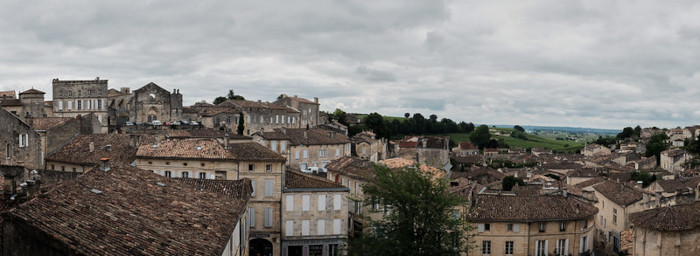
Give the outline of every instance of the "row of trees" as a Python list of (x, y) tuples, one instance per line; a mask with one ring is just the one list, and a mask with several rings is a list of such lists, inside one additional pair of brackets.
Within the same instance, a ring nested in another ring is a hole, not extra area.
[[(386, 118), (375, 112), (365, 117), (363, 124), (355, 126), (349, 127), (349, 135), (351, 136), (367, 129), (372, 130), (379, 137), (385, 138), (398, 137), (405, 135), (423, 135), (453, 133), (469, 133), (475, 129), (473, 122), (467, 123), (463, 121), (458, 123), (448, 118), (443, 118), (438, 120), (438, 116), (434, 114), (430, 115), (427, 119), (420, 113), (416, 113), (412, 115), (406, 112), (403, 119), (399, 118)], [(337, 120), (344, 125), (348, 125), (347, 118), (347, 113), (337, 108), (330, 117)]]

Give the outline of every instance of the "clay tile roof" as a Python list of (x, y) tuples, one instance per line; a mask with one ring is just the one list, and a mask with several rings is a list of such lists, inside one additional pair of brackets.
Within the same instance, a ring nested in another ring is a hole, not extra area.
[(74, 119), (70, 117), (43, 117), (41, 118), (33, 118), (32, 121), (33, 129), (36, 130), (47, 130), (57, 126), (63, 124), (69, 120)]
[(257, 143), (253, 142), (248, 142), (244, 143), (233, 143), (229, 144), (229, 152), (232, 157), (237, 160), (254, 161), (276, 161), (283, 162), (287, 160), (284, 157), (277, 153)]
[(287, 170), (285, 175), (285, 187), (292, 189), (305, 189), (313, 188), (317, 189), (332, 188), (338, 189), (341, 188), (345, 190), (349, 191), (349, 189), (341, 185), (320, 177), (302, 173), (298, 171), (291, 170)]
[(275, 129), (275, 131), (271, 132), (257, 132), (253, 134), (259, 136), (267, 140), (290, 140), (290, 137), (285, 133), (284, 129)]
[(696, 203), (671, 206), (658, 208), (630, 214), (630, 220), (635, 226), (659, 231), (683, 231), (692, 230), (700, 227), (700, 202), (694, 202)]
[(25, 94), (45, 94), (45, 92), (32, 88), (32, 89), (27, 90), (20, 93), (19, 93), (20, 95)]
[(467, 199), (467, 200), (471, 200), (472, 191), (478, 191), (484, 187), (484, 186), (474, 181), (469, 180), (465, 178), (459, 177), (461, 178), (452, 179), (450, 182), (450, 187), (448, 187), (448, 192), (453, 195), (461, 196)]
[(238, 180), (219, 180), (205, 179), (183, 178), (173, 178), (174, 181), (186, 184), (190, 186), (194, 187), (198, 190), (203, 191), (215, 192), (221, 194), (226, 195), (233, 198), (242, 199), (249, 199), (253, 191), (252, 186), (250, 179), (245, 178)]
[(570, 197), (541, 195), (537, 196), (488, 195), (476, 195), (472, 212), (469, 217), (472, 221), (506, 221), (529, 222), (549, 221), (572, 220), (584, 219), (594, 215), (598, 212), (598, 208)]
[[(199, 129), (174, 129), (168, 130), (167, 135), (170, 138), (180, 138), (178, 139), (187, 138), (212, 138), (223, 139), (227, 133), (216, 129), (210, 128), (201, 128)], [(230, 133), (228, 133), (230, 140), (250, 140), (253, 138), (247, 136)]]
[(691, 191), (696, 188), (696, 187), (700, 181), (700, 177), (696, 177), (692, 178), (680, 178), (672, 180), (657, 180), (656, 183), (666, 192), (676, 192)]
[(575, 187), (580, 188), (584, 188), (592, 186), (600, 183), (606, 180), (605, 179), (604, 177), (596, 177), (574, 185)]
[(250, 108), (271, 109), (286, 110), (290, 110), (290, 108), (283, 106), (281, 106), (267, 102), (262, 102), (243, 100), (236, 100), (230, 99), (216, 105), (217, 106), (225, 107), (227, 106), (231, 107), (231, 106), (235, 107), (244, 108)]
[(351, 142), (347, 135), (330, 131), (324, 129), (316, 128), (309, 129), (301, 128), (295, 128), (293, 129), (286, 129), (286, 133), (289, 137), (291, 145), (318, 145), (341, 144), (345, 144)]
[[(73, 180), (64, 182), (52, 190), (27, 202), (21, 206), (4, 213), (5, 220), (26, 225), (51, 241), (44, 241), (58, 245), (55, 249), (62, 250), (61, 254), (92, 255), (218, 255), (222, 253), (248, 201), (247, 199), (235, 199), (223, 194), (198, 190), (193, 186), (139, 169), (126, 166), (112, 166), (110, 171), (93, 170)], [(92, 191), (97, 189), (102, 193), (96, 193)]]
[(342, 174), (351, 177), (362, 180), (369, 180), (374, 177), (374, 169), (368, 160), (361, 159), (357, 157), (349, 156), (345, 156), (334, 160), (327, 164), (325, 167), (328, 171)]
[(0, 105), (1, 106), (23, 106), (23, 103), (18, 99), (4, 99), (6, 100), (1, 100)]
[(215, 106), (203, 110), (202, 112), (202, 116), (212, 116), (223, 113), (233, 113), (237, 114), (241, 112), (240, 110), (236, 110), (236, 109), (232, 107), (220, 106)]
[(593, 186), (593, 188), (607, 198), (611, 200), (617, 204), (623, 206), (628, 206), (638, 201), (643, 199), (643, 193), (634, 189), (623, 184), (608, 180), (600, 184)]
[(153, 144), (147, 143), (142, 144), (138, 149), (136, 156), (138, 158), (150, 158), (173, 159), (197, 159), (220, 160), (227, 160), (232, 159), (231, 154), (221, 145), (214, 139), (195, 139), (191, 140), (177, 140), (161, 141)]
[[(46, 160), (51, 161), (76, 164), (85, 165), (92, 165), (99, 164), (101, 158), (110, 158), (112, 162), (127, 164), (133, 162), (136, 149), (130, 145), (130, 136), (126, 134), (113, 134), (101, 134), (79, 135), (73, 140), (64, 146), (58, 149), (47, 157)], [(90, 152), (90, 144), (94, 145), (93, 152)]]
[(675, 148), (673, 149), (667, 150), (662, 152), (661, 154), (665, 154), (669, 157), (673, 157), (682, 155), (686, 153), (686, 151), (680, 148)]
[(303, 98), (295, 96), (293, 97), (288, 97), (299, 102), (303, 103), (314, 104), (318, 104), (313, 101)]
[(4, 96), (8, 98), (14, 98), (15, 96), (15, 91), (13, 90), (9, 91), (0, 91), (0, 98), (2, 98)]
[(459, 148), (463, 150), (470, 150), (479, 149), (470, 142), (460, 142), (459, 144)]
[(418, 144), (418, 142), (406, 141), (400, 141), (399, 143), (399, 147), (402, 148), (416, 148)]

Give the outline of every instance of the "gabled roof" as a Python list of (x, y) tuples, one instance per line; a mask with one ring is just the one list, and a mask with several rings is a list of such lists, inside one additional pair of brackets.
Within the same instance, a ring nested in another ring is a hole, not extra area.
[(63, 124), (70, 120), (74, 119), (70, 117), (41, 117), (39, 118), (33, 118), (32, 121), (32, 125), (34, 130), (47, 130), (52, 128)]
[(230, 196), (218, 193), (198, 190), (194, 186), (180, 182), (143, 170), (126, 166), (112, 166), (110, 171), (93, 170), (75, 179), (58, 184), (54, 189), (4, 214), (5, 220), (24, 224), (35, 230), (45, 239), (52, 239), (44, 242), (60, 245), (54, 248), (65, 254), (92, 255), (221, 255), (248, 202), (248, 198), (237, 199)]
[(668, 207), (663, 207), (630, 214), (630, 221), (637, 227), (661, 231), (686, 231), (696, 229), (700, 227), (700, 202), (696, 202), (692, 204), (677, 205)]
[(15, 91), (13, 90), (9, 91), (0, 91), (0, 97), (1, 99), (4, 95), (7, 98), (14, 99), (15, 97)]
[(257, 132), (252, 135), (263, 137), (266, 140), (290, 140), (290, 138), (286, 133), (285, 129), (284, 128), (282, 129), (275, 129), (275, 131), (261, 132)]
[(325, 166), (328, 171), (338, 173), (350, 177), (357, 179), (364, 180), (371, 180), (374, 176), (374, 169), (368, 160), (361, 159), (357, 157), (349, 156), (346, 156), (339, 158), (332, 161)]
[(134, 90), (134, 92), (138, 93), (142, 91), (144, 91), (148, 89), (153, 89), (168, 92), (169, 94), (169, 91), (168, 91), (156, 84), (152, 82), (149, 82), (149, 83), (145, 85), (138, 89)]
[(598, 212), (597, 208), (591, 205), (570, 197), (541, 195), (530, 196), (504, 195), (476, 195), (472, 212), (468, 215), (471, 221), (502, 221), (525, 222), (576, 220), (586, 219), (592, 216)]
[(289, 111), (293, 109), (285, 106), (280, 106), (272, 103), (266, 102), (258, 101), (238, 100), (230, 99), (216, 105), (217, 106), (224, 107), (228, 106), (229, 107), (248, 108), (271, 109), (285, 110)]
[[(218, 105), (213, 107), (207, 108), (202, 111), (202, 116), (213, 116), (224, 113), (236, 114), (240, 114), (241, 112), (240, 110), (233, 108), (235, 107), (218, 106)], [(233, 119), (232, 122), (236, 122)]]
[(340, 189), (342, 190), (349, 191), (349, 188), (347, 188), (342, 185), (323, 178), (312, 175), (302, 173), (298, 171), (291, 170), (287, 170), (285, 174), (285, 189), (332, 189), (336, 190)]
[(23, 106), (23, 104), (21, 100), (17, 99), (8, 99), (10, 98), (3, 100), (2, 101), (0, 97), (0, 106), (5, 106), (3, 107), (12, 106)]
[(244, 143), (233, 143), (229, 144), (229, 152), (232, 157), (237, 160), (254, 161), (268, 161), (283, 162), (287, 160), (284, 157), (277, 153), (257, 143), (253, 142), (248, 142)]
[(679, 178), (671, 180), (658, 180), (654, 181), (663, 189), (663, 191), (668, 193), (677, 192), (693, 191), (697, 186), (700, 181), (700, 177), (695, 177), (693, 178)]
[(206, 179), (184, 178), (173, 178), (174, 181), (190, 185), (198, 190), (203, 191), (215, 192), (221, 194), (226, 195), (232, 198), (243, 199), (248, 199), (253, 191), (252, 186), (250, 179), (246, 178), (238, 180), (218, 180)]
[[(58, 149), (45, 160), (50, 161), (83, 165), (95, 165), (100, 163), (100, 159), (105, 158), (110, 158), (112, 162), (127, 164), (133, 162), (136, 149), (130, 145), (130, 136), (126, 134), (118, 134), (113, 133), (109, 134), (99, 134), (79, 135), (73, 140), (64, 146)], [(93, 152), (90, 152), (90, 144), (92, 144)]]
[(460, 142), (459, 145), (459, 149), (464, 150), (477, 150), (479, 149), (470, 142)]
[(19, 93), (20, 95), (25, 94), (45, 94), (45, 92), (32, 88), (32, 89), (27, 90), (20, 93)]
[(223, 132), (223, 131), (211, 128), (200, 128), (198, 129), (169, 129), (167, 132), (167, 137), (172, 138), (177, 138), (181, 139), (188, 138), (212, 138), (223, 139), (227, 133), (230, 140), (251, 140), (252, 138), (247, 136), (230, 133)]
[(351, 142), (347, 135), (330, 131), (324, 129), (316, 128), (307, 129), (303, 128), (295, 128), (291, 129), (286, 129), (286, 133), (290, 140), (290, 144), (294, 146), (301, 145), (325, 145), (346, 144)]
[(151, 144), (147, 143), (140, 145), (136, 154), (136, 158), (184, 159), (196, 159), (219, 160), (232, 160), (233, 158), (227, 150), (214, 139), (194, 139), (192, 140), (176, 140), (162, 141)]
[(593, 186), (593, 188), (607, 198), (619, 205), (625, 207), (630, 205), (643, 199), (643, 193), (634, 189), (623, 184), (608, 180), (600, 184)]

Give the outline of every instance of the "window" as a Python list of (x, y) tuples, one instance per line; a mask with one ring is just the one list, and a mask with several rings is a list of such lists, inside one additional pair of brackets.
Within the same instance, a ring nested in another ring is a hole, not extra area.
[(277, 141), (272, 141), (271, 144), (271, 149), (272, 151), (276, 151), (277, 149)]
[(300, 163), (300, 169), (302, 170), (306, 170), (307, 168), (307, 163)]
[(63, 110), (63, 101), (58, 101), (58, 108), (59, 110)]
[(341, 233), (341, 220), (339, 219), (334, 219), (333, 222), (333, 235), (337, 235)]
[(568, 255), (568, 239), (559, 239), (557, 240), (556, 249), (555, 248), (556, 252), (559, 255)]
[(308, 152), (309, 151), (305, 150), (303, 152), (304, 159), (307, 159), (308, 157)]
[(582, 253), (588, 251), (588, 238), (589, 237), (585, 236), (581, 238), (580, 243), (579, 249), (579, 253)]
[(248, 169), (250, 171), (254, 171), (254, 164), (249, 164)]
[(77, 103), (76, 105), (78, 106), (75, 108), (79, 110), (82, 109), (82, 100), (78, 100), (76, 101)]
[(333, 209), (336, 210), (341, 210), (341, 205), (342, 201), (341, 195), (337, 194), (338, 195), (334, 195), (333, 205)]
[(566, 222), (560, 222), (560, 231), (566, 231)]
[(507, 231), (513, 231), (513, 224), (507, 224)]
[(249, 211), (250, 227), (255, 227), (256, 217), (255, 212), (255, 208), (251, 207), (250, 206)]
[(286, 205), (285, 207), (286, 211), (293, 211), (294, 209), (294, 195), (286, 195)]
[(287, 220), (285, 223), (285, 235), (288, 236), (293, 236), (293, 220)]
[(310, 225), (310, 221), (308, 220), (302, 220), (302, 236), (308, 236), (309, 234)]
[(200, 172), (199, 175), (199, 179), (206, 179), (206, 173), (204, 172)]
[(617, 209), (615, 208), (613, 208), (613, 224), (617, 224)]
[(300, 155), (300, 152), (297, 150), (295, 153), (295, 159), (299, 159)]
[(490, 231), (490, 223), (485, 223), (484, 226), (484, 231)]
[(65, 173), (65, 166), (61, 166), (61, 171), (64, 171)]
[(325, 211), (326, 209), (326, 195), (318, 195), (318, 211)]
[(266, 167), (266, 172), (271, 172), (272, 170), (272, 165), (271, 164), (267, 164)]
[(482, 241), (482, 254), (488, 255), (491, 254), (491, 241)]
[(273, 180), (265, 180), (265, 197), (271, 197), (273, 196), (273, 192), (274, 182)]
[(172, 176), (171, 171), (165, 171), (165, 177), (171, 178), (170, 177)]
[(279, 122), (279, 115), (275, 115), (275, 124), (278, 124)]
[(72, 91), (68, 91), (68, 96), (72, 96)]
[(251, 196), (254, 197), (255, 197), (256, 191), (256, 182), (255, 180), (251, 180), (252, 191)]
[(51, 166), (51, 170), (55, 170), (55, 168), (53, 164)]
[(583, 220), (583, 228), (585, 228), (583, 229), (588, 228), (588, 221), (587, 220)]
[(74, 166), (72, 169), (72, 172), (76, 172), (76, 168)]
[(321, 219), (319, 220), (317, 220), (317, 235), (325, 235), (325, 220)]
[(59, 91), (59, 97), (62, 97), (63, 95), (63, 91)]
[(319, 149), (319, 152), (318, 157), (323, 157), (323, 153), (322, 155), (323, 150), (321, 149)]
[(547, 240), (538, 240), (537, 239), (536, 244), (535, 256), (547, 256)]
[(266, 207), (264, 213), (264, 227), (272, 227), (272, 218), (273, 208), (269, 207)]
[(310, 207), (310, 195), (302, 195), (302, 211), (309, 211)]
[(546, 224), (547, 223), (539, 223), (539, 232), (545, 232)]
[(9, 159), (11, 158), (11, 152), (10, 154), (11, 150), (10, 145), (8, 142), (6, 145), (6, 158)]
[(336, 157), (339, 156), (340, 156), (340, 149), (338, 148), (336, 148), (336, 155), (335, 153)]
[(505, 254), (508, 255), (512, 255), (513, 253), (514, 246), (514, 242), (512, 241), (506, 241), (505, 244)]
[(182, 176), (180, 177), (185, 178), (189, 178), (189, 172), (186, 171), (181, 173)]
[(103, 100), (99, 99), (97, 101), (97, 109), (102, 109), (102, 101)]
[(20, 134), (19, 137), (19, 141), (18, 143), (20, 148), (23, 147), (27, 147), (28, 145), (28, 134)]
[(92, 90), (88, 90), (88, 96), (91, 96), (92, 94)]
[(285, 151), (286, 149), (286, 141), (281, 141), (280, 144), (280, 151)]

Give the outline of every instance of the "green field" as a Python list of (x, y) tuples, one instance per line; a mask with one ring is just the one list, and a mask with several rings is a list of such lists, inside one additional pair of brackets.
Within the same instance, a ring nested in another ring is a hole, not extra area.
[[(535, 147), (544, 147), (556, 151), (561, 151), (574, 152), (578, 149), (582, 149), (584, 145), (583, 143), (572, 141), (564, 141), (549, 139), (530, 134), (526, 134), (527, 140), (506, 136), (494, 135), (492, 132), (492, 139), (503, 139), (508, 146), (513, 147), (519, 147), (525, 149)], [(469, 141), (469, 134), (459, 133), (452, 133), (448, 134), (445, 134), (457, 143), (465, 141)], [(501, 128), (497, 128), (495, 129), (503, 133), (508, 133), (513, 129)]]

